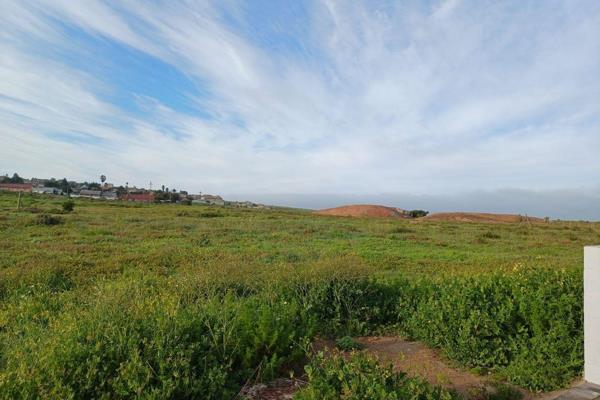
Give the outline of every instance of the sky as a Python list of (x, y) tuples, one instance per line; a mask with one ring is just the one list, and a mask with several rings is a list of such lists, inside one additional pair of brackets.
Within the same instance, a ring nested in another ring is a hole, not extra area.
[(142, 1), (0, 0), (0, 174), (17, 172), (26, 177), (55, 177), (91, 181), (103, 174), (116, 184), (167, 186), (194, 192), (217, 193), (233, 199), (246, 199), (311, 208), (358, 201), (371, 201), (401, 207), (487, 211), (524, 212), (560, 218), (600, 219), (600, 2), (595, 0), (533, 1), (296, 1)]

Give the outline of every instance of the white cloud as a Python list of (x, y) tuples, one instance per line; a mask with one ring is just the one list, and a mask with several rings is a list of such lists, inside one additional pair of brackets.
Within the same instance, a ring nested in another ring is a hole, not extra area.
[[(259, 42), (245, 26), (245, 16), (237, 3), (157, 2), (77, 2), (58, 0), (50, 2), (6, 2), (0, 25), (0, 172), (18, 171), (26, 175), (53, 175), (92, 180), (101, 170), (114, 180), (142, 185), (150, 181), (196, 190), (226, 192), (316, 192), (359, 193), (390, 191), (435, 193), (517, 186), (542, 189), (598, 184), (600, 168), (594, 149), (600, 148), (600, 7), (595, 1), (553, 2), (554, 6), (450, 1), (438, 2), (427, 8), (420, 3), (384, 4), (328, 1), (310, 5), (309, 35), (297, 38), (311, 54), (280, 53)], [(211, 118), (191, 115), (164, 104), (161, 99), (136, 96), (147, 112), (141, 116), (107, 100), (112, 89), (110, 76), (92, 75), (56, 55), (86, 53), (81, 41), (73, 42), (57, 21), (74, 26), (106, 41), (115, 41), (162, 60), (189, 78), (208, 95), (192, 98), (192, 105)], [(68, 143), (57, 139), (56, 134), (83, 134), (81, 140)], [(242, 26), (235, 28), (221, 16), (226, 13)]]

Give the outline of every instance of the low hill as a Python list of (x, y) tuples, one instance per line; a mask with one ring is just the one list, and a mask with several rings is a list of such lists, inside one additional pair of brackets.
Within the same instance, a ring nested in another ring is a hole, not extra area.
[(502, 223), (536, 222), (545, 222), (544, 218), (533, 217), (514, 214), (475, 213), (466, 212), (443, 212), (439, 213), (434, 213), (418, 219), (420, 220), (435, 221), (475, 222)]
[(406, 211), (398, 208), (376, 205), (348, 205), (339, 207), (326, 209), (315, 211), (316, 214), (334, 216), (366, 217), (383, 217), (406, 218), (410, 218)]

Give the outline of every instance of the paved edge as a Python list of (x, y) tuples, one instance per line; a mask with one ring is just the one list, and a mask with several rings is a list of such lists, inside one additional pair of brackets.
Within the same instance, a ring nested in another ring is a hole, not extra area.
[(570, 389), (555, 398), (555, 400), (591, 400), (600, 399), (600, 386), (586, 382)]

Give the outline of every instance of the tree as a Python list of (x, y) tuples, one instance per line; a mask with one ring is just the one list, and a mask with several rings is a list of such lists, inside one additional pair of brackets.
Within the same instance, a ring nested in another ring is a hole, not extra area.
[(70, 190), (70, 185), (66, 179), (67, 178), (64, 178), (60, 181), (59, 186), (59, 187), (63, 192), (68, 193)]
[(424, 210), (412, 210), (408, 212), (410, 213), (409, 214), (412, 218), (416, 218), (423, 217), (429, 214), (429, 212)]
[(121, 185), (116, 188), (116, 190), (118, 197), (122, 197), (123, 196), (127, 193), (127, 189)]
[(49, 187), (60, 188), (60, 183), (54, 178), (50, 178), (50, 179), (46, 181), (44, 186)]
[(156, 202), (165, 201), (169, 200), (169, 193), (168, 193), (164, 191), (156, 191), (155, 194), (155, 200)]
[(15, 183), (20, 184), (24, 183), (24, 179), (22, 178), (15, 172), (12, 177), (11, 179), (10, 177), (10, 183)]

